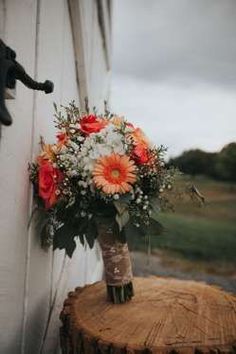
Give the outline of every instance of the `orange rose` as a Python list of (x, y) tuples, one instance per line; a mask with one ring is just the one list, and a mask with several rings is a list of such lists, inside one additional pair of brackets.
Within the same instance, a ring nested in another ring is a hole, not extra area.
[(139, 164), (144, 164), (148, 162), (149, 162), (150, 157), (149, 150), (147, 146), (143, 144), (137, 144), (134, 148), (132, 152), (132, 157), (138, 165)]
[(38, 159), (39, 165), (39, 172), (38, 176), (39, 184), (39, 196), (44, 200), (46, 209), (51, 208), (57, 202), (58, 198), (58, 196), (56, 192), (58, 190), (58, 186), (62, 181), (64, 177), (62, 172), (58, 169), (53, 167), (52, 163), (48, 160), (42, 159)]
[(134, 144), (142, 144), (148, 146), (150, 145), (148, 138), (146, 136), (143, 131), (139, 128), (135, 128), (133, 132), (129, 133), (129, 135), (128, 136), (133, 140)]
[(103, 119), (96, 117), (98, 116), (92, 115), (87, 115), (89, 116), (84, 116), (80, 121), (80, 129), (84, 134), (88, 135), (92, 133), (97, 133), (107, 125), (107, 122)]

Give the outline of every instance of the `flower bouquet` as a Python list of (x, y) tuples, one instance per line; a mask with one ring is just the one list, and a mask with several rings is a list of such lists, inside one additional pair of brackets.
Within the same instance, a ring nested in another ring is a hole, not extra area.
[(30, 165), (30, 178), (33, 183), (35, 197), (37, 202), (36, 209), (41, 212), (40, 230), (43, 243), (53, 244), (54, 249), (64, 249), (70, 258), (76, 246), (76, 237), (84, 245), (86, 241), (91, 248), (96, 238), (100, 244), (104, 261), (108, 298), (115, 303), (122, 303), (133, 297), (132, 270), (127, 242), (130, 233), (136, 233), (142, 235), (158, 234), (162, 226), (153, 217), (154, 202), (156, 208), (160, 206), (164, 199), (161, 194), (165, 188), (171, 189), (173, 175), (171, 171), (166, 168), (163, 158), (165, 148), (152, 145), (141, 129), (121, 117), (112, 114), (105, 109), (105, 114), (90, 113), (88, 108), (84, 113), (73, 102), (67, 107), (55, 108), (55, 125), (58, 131), (56, 136), (57, 140), (54, 144), (46, 144), (42, 139), (41, 144), (41, 151), (35, 162)]

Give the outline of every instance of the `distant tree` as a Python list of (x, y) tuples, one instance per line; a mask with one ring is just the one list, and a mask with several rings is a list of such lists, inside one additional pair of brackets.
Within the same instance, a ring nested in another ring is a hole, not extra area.
[(209, 153), (198, 149), (185, 151), (179, 156), (175, 158), (170, 159), (168, 164), (179, 168), (183, 173), (189, 174), (193, 176), (201, 174), (218, 179), (222, 180), (231, 181), (236, 181), (236, 142), (232, 142), (225, 146), (223, 148), (219, 153)]
[(215, 177), (215, 164), (216, 154), (214, 153), (208, 153), (203, 151), (199, 149), (195, 149), (197, 150), (192, 150), (186, 151), (181, 155), (179, 157), (170, 159), (169, 164), (179, 168), (181, 171), (187, 174), (193, 175), (193, 176), (201, 174), (209, 175), (213, 177)]
[(232, 181), (236, 181), (236, 144), (235, 142), (227, 145), (223, 148), (217, 156), (216, 162), (215, 165), (215, 169), (217, 178), (224, 180)]

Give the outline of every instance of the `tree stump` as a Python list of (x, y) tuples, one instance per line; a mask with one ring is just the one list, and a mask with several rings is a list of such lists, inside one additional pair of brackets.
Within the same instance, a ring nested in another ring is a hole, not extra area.
[(199, 282), (162, 278), (150, 277), (152, 278), (134, 278), (135, 297), (129, 302), (124, 304), (115, 305), (108, 302), (106, 298), (106, 286), (104, 282), (99, 282), (82, 288), (78, 288), (73, 292), (69, 293), (69, 297), (65, 302), (61, 317), (63, 324), (60, 334), (62, 353), (98, 354), (149, 353), (216, 353), (236, 353), (236, 297), (217, 288)]

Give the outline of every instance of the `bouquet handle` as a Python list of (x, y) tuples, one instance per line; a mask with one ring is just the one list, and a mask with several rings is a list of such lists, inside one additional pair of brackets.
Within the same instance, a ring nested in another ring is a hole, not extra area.
[(133, 279), (132, 268), (131, 264), (130, 255), (127, 243), (123, 243), (118, 240), (113, 233), (113, 229), (112, 226), (114, 221), (110, 219), (105, 221), (98, 221), (98, 240), (101, 248), (104, 265), (105, 278), (107, 287), (107, 294), (108, 300), (116, 304), (120, 303), (124, 303), (128, 301), (133, 297), (134, 293), (132, 279)]

